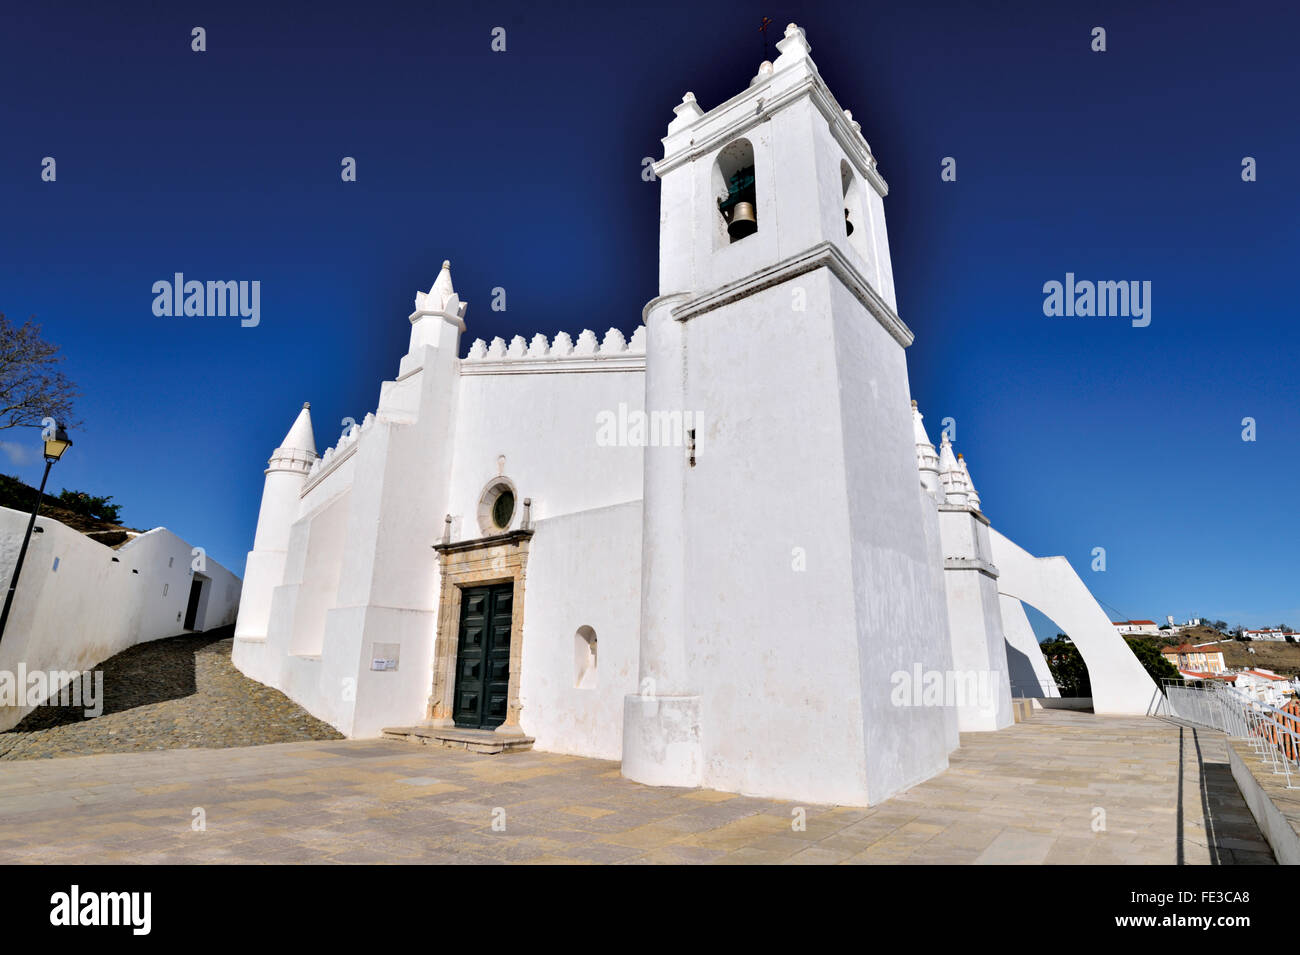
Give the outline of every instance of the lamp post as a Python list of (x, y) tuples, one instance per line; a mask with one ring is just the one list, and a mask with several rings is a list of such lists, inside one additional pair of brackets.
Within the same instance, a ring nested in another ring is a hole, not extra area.
[(59, 460), (72, 443), (62, 426), (56, 426), (54, 433), (45, 437), (44, 446), (45, 468), (36, 500), (13, 571), (0, 617), (0, 640), (2, 640), (19, 578), (35, 523), (42, 501), (45, 487), (52, 464)]

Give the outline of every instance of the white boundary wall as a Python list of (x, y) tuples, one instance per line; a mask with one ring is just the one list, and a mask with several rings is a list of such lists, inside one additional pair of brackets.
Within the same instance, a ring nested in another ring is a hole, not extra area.
[[(191, 587), (192, 545), (160, 526), (114, 550), (52, 519), (38, 517), (39, 533), (33, 533), (0, 650), (0, 671), (16, 673), (21, 663), (27, 672), (88, 670), (134, 644), (182, 633)], [(200, 576), (206, 578), (196, 615), (195, 630), (206, 630), (234, 623), (242, 585), (238, 577), (208, 557)], [(30, 514), (0, 507), (0, 587), (7, 589)], [(13, 727), (31, 710), (30, 706), (0, 707), (0, 732)]]

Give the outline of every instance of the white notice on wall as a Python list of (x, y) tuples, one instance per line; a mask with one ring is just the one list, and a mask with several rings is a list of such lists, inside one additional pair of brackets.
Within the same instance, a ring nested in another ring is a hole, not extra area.
[(373, 647), (371, 671), (394, 671), (398, 669), (400, 644), (377, 644)]

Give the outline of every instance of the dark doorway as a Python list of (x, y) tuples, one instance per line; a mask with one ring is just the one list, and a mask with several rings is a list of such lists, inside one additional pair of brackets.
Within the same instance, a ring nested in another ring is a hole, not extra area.
[(202, 591), (203, 580), (196, 576), (192, 581), (183, 627), (187, 630), (194, 630)]
[(453, 719), (456, 726), (466, 728), (494, 728), (504, 722), (507, 710), (510, 672), (510, 640), (512, 616), (513, 583), (464, 588), (462, 592), (458, 642), (457, 673)]

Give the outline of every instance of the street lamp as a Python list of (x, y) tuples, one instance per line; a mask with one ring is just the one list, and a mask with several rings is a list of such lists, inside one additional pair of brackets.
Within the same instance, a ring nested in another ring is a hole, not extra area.
[(35, 503), (14, 568), (0, 617), (0, 640), (2, 640), (22, 567), (38, 513), (41, 505), (46, 484), (52, 464), (59, 460), (72, 443), (63, 427), (56, 425), (55, 432), (44, 437), (44, 455), (46, 463), (42, 479)]

